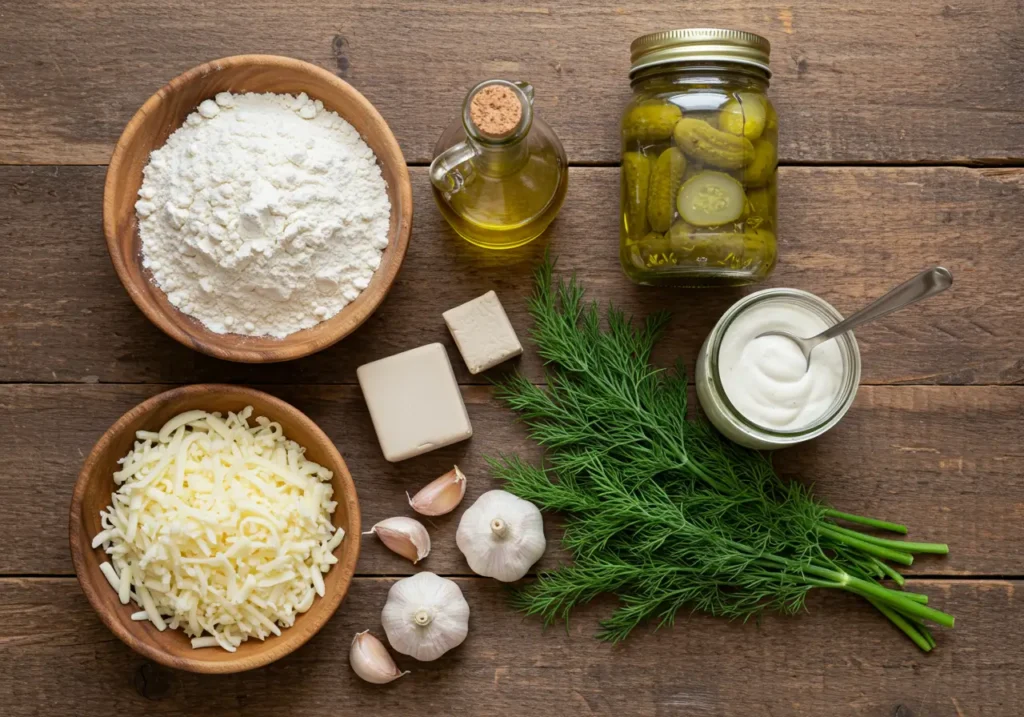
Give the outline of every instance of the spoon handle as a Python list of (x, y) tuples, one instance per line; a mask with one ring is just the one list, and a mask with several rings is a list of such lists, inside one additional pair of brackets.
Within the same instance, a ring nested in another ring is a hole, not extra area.
[(859, 311), (821, 333), (814, 340), (815, 344), (831, 339), (856, 327), (944, 291), (952, 285), (953, 278), (950, 272), (942, 267), (934, 267), (923, 272), (897, 287)]

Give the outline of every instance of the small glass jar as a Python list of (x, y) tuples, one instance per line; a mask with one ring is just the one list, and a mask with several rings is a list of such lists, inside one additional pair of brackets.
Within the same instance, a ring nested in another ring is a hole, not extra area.
[(696, 391), (703, 412), (720, 432), (734, 442), (750, 448), (770, 450), (797, 444), (819, 436), (839, 422), (853, 403), (860, 382), (861, 362), (858, 345), (851, 331), (832, 339), (838, 344), (843, 364), (841, 386), (829, 408), (813, 422), (796, 430), (782, 431), (758, 425), (739, 412), (727, 396), (719, 370), (719, 352), (723, 338), (734, 320), (753, 307), (769, 302), (794, 303), (815, 313), (830, 327), (844, 318), (834, 307), (815, 295), (797, 289), (775, 288), (752, 293), (734, 304), (719, 320), (706, 339), (698, 356), (695, 375)]
[(630, 75), (633, 98), (622, 116), (622, 171), (620, 257), (625, 273), (637, 284), (695, 286), (751, 284), (769, 276), (777, 259), (776, 181), (778, 122), (774, 107), (766, 95), (770, 79), (768, 41), (758, 35), (734, 30), (688, 29), (655, 33), (637, 38), (631, 45), (632, 65)]

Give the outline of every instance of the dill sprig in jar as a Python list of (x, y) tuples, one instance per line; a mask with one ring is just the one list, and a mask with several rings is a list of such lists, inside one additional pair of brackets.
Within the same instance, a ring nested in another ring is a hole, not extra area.
[(777, 260), (776, 180), (778, 124), (776, 113), (766, 94), (769, 83), (769, 42), (760, 36), (740, 31), (716, 29), (686, 29), (654, 33), (637, 38), (631, 45), (631, 85), (634, 96), (621, 118), (622, 164), (620, 255), (625, 273), (637, 283), (690, 286), (741, 285), (762, 280), (770, 274)]

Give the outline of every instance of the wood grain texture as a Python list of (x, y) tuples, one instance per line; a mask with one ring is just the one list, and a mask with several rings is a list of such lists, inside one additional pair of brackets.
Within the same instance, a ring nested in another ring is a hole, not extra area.
[[(441, 217), (433, 201), (425, 168), (412, 169), (417, 228), (401, 271), (384, 305), (350, 338), (318, 354), (281, 366), (242, 366), (215, 360), (178, 345), (149, 323), (124, 292), (110, 265), (100, 231), (102, 168), (0, 168), (0, 381), (147, 382), (354, 383), (357, 365), (439, 339), (446, 343), (461, 383), (480, 383), (488, 377), (469, 375), (443, 323), (441, 312), (495, 288), (518, 334), (525, 340), (530, 323), (524, 302), (532, 287), (532, 271), (547, 245), (558, 258), (560, 271), (579, 271), (594, 299), (614, 301), (636, 315), (667, 307), (675, 316), (656, 357), (665, 363), (679, 357), (691, 366), (703, 339), (723, 311), (742, 294), (742, 290), (686, 290), (634, 286), (621, 274), (617, 253), (618, 170), (611, 168), (573, 168), (565, 208), (545, 237), (520, 250), (490, 254), (459, 239)], [(1021, 300), (1020, 268), (1024, 263), (1019, 214), (1024, 198), (1024, 169), (917, 168), (788, 168), (780, 170), (780, 265), (766, 286), (795, 286), (820, 295), (848, 314), (926, 266), (941, 263), (952, 270), (956, 282), (950, 293), (857, 330), (865, 383), (1008, 384), (1024, 382), (1024, 304)], [(518, 364), (535, 381), (543, 378), (539, 362), (530, 347)]]
[(123, 126), (145, 99), (171, 78), (198, 63), (227, 55), (260, 52), (297, 57), (330, 70), (350, 81), (376, 105), (393, 128), (410, 162), (429, 162), (434, 141), (457, 112), (468, 88), (491, 75), (529, 81), (537, 87), (537, 110), (560, 135), (573, 162), (615, 162), (619, 159), (617, 120), (629, 96), (629, 42), (639, 34), (682, 26), (734, 27), (764, 34), (772, 41), (772, 93), (782, 121), (782, 161), (1007, 161), (1024, 157), (1024, 109), (1019, 100), (1024, 89), (1024, 20), (1018, 0), (953, 3), (936, 0), (887, 1), (805, 0), (759, 4), (693, 0), (682, 14), (673, 3), (566, 0), (548, 3), (502, 2), (323, 3), (318, 0), (190, 2), (186, 0), (44, 0), (20, 4), (0, 22), (0, 163), (105, 163)]
[[(149, 98), (127, 125), (116, 146), (106, 177), (103, 200), (103, 222), (107, 245), (114, 268), (126, 291), (144, 314), (162, 330), (184, 346), (217, 358), (249, 363), (281, 362), (312, 354), (339, 341), (360, 326), (381, 304), (396, 278), (409, 243), (413, 212), (410, 181), (406, 162), (392, 132), (373, 106), (352, 86), (323, 69), (295, 59), (262, 55), (242, 55), (220, 59), (193, 68), (172, 80)], [(158, 150), (203, 100), (222, 92), (248, 92), (301, 93), (307, 91), (351, 124), (375, 154), (391, 205), (388, 246), (366, 290), (333, 317), (283, 338), (214, 333), (198, 320), (177, 310), (144, 267), (135, 206), (151, 152)]]
[[(321, 629), (344, 599), (354, 574), (360, 548), (361, 522), (356, 489), (344, 459), (321, 429), (298, 409), (266, 393), (242, 387), (211, 384), (195, 384), (160, 393), (130, 409), (106, 430), (86, 459), (76, 483), (71, 502), (69, 535), (74, 568), (83, 592), (105, 625), (128, 645), (150, 659), (176, 669), (215, 674), (240, 672), (263, 666), (297, 649)], [(193, 650), (187, 636), (182, 631), (158, 630), (147, 621), (133, 621), (130, 616), (139, 608), (135, 603), (121, 604), (99, 567), (109, 559), (102, 549), (92, 549), (92, 538), (102, 530), (99, 513), (110, 505), (111, 492), (115, 489), (113, 473), (119, 469), (118, 462), (133, 447), (139, 430), (158, 431), (170, 419), (188, 411), (239, 412), (251, 405), (254, 411), (253, 422), (262, 415), (280, 424), (286, 436), (306, 449), (306, 457), (332, 471), (333, 500), (338, 503), (331, 522), (348, 534), (334, 553), (338, 561), (323, 579), (325, 593), (276, 640), (246, 641), (233, 654), (223, 650)]]
[(348, 668), (348, 648), (354, 632), (370, 629), (381, 638), (380, 611), (392, 579), (355, 579), (349, 598), (328, 625), (306, 646), (271, 666), (252, 673), (214, 677), (176, 672), (149, 663), (112, 638), (87, 607), (72, 579), (0, 580), (0, 635), (5, 667), (0, 673), (7, 717), (62, 714), (90, 717), (118, 713), (244, 717), (345, 714), (492, 715), (496, 714), (749, 716), (754, 715), (809, 715), (835, 717), (1017, 717), (1024, 695), (1020, 610), (1021, 581), (910, 581), (907, 588), (924, 592), (958, 616), (956, 629), (936, 631), (937, 650), (924, 655), (862, 600), (839, 594), (812, 594), (808, 613), (795, 618), (767, 617), (760, 625), (732, 623), (703, 616), (681, 616), (673, 629), (637, 632), (628, 642), (614, 647), (592, 639), (596, 621), (615, 606), (605, 599), (583, 611), (567, 632), (559, 627), (542, 632), (539, 624), (507, 609), (502, 585), (481, 579), (458, 579), (472, 611), (467, 641), (435, 662), (421, 663), (399, 656), (398, 663), (413, 673), (385, 687), (361, 683)]
[[(907, 573), (958, 575), (1022, 575), (1019, 547), (1024, 538), (1024, 457), (1018, 447), (1024, 442), (1024, 387), (862, 387), (851, 411), (839, 426), (814, 442), (776, 454), (776, 466), (784, 476), (814, 484), (815, 494), (843, 510), (908, 523), (912, 540), (949, 542), (952, 551), (948, 557), (921, 556)], [(9, 385), (0, 387), (0, 432), (7, 448), (0, 472), (0, 574), (71, 574), (64, 520), (75, 476), (94, 442), (124, 411), (166, 387), (122, 385), (78, 386)], [(405, 497), (457, 464), (469, 476), (463, 508), (499, 483), (489, 475), (483, 457), (508, 451), (536, 461), (541, 455), (509, 411), (495, 402), (488, 387), (464, 387), (463, 393), (475, 432), (473, 439), (394, 465), (383, 459), (358, 386), (274, 386), (267, 389), (308, 415), (334, 441), (351, 471), (359, 496), (363, 526), (396, 515), (413, 515)], [(419, 567), (443, 574), (471, 574), (453, 539), (462, 508), (448, 515), (421, 519), (432, 534), (433, 551)], [(389, 575), (410, 573), (411, 565), (367, 535), (363, 541), (357, 575)], [(537, 568), (552, 567), (566, 558), (558, 548), (558, 516), (547, 516), (550, 551)]]

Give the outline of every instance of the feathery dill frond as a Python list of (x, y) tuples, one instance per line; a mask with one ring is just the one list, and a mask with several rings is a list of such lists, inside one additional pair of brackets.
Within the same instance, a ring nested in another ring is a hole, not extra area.
[(901, 525), (839, 513), (816, 501), (805, 486), (780, 480), (766, 455), (734, 445), (702, 420), (687, 420), (687, 380), (681, 363), (666, 371), (649, 365), (652, 353), (669, 320), (668, 312), (658, 312), (638, 324), (613, 307), (606, 312), (604, 326), (596, 304), (587, 302), (576, 278), (554, 282), (551, 262), (546, 259), (536, 271), (536, 286), (528, 304), (534, 323), (531, 335), (546, 366), (546, 387), (536, 386), (518, 374), (497, 385), (496, 396), (519, 414), (532, 439), (547, 449), (547, 467), (534, 466), (512, 455), (489, 460), (493, 474), (503, 479), (509, 491), (545, 509), (566, 515), (564, 542), (575, 562), (540, 575), (536, 581), (513, 595), (514, 606), (549, 623), (567, 619), (573, 609), (606, 592), (619, 595), (620, 607), (601, 624), (600, 638), (618, 642), (644, 621), (670, 626), (682, 609), (747, 621), (768, 610), (794, 615), (803, 610), (807, 593), (816, 587), (843, 589), (865, 597), (922, 648), (935, 644), (920, 621), (926, 619), (952, 625), (952, 617), (920, 605), (917, 597), (881, 586), (880, 578), (903, 579), (883, 559), (908, 563), (913, 552), (944, 552), (945, 545), (894, 542), (838, 526), (837, 519), (905, 532)]

